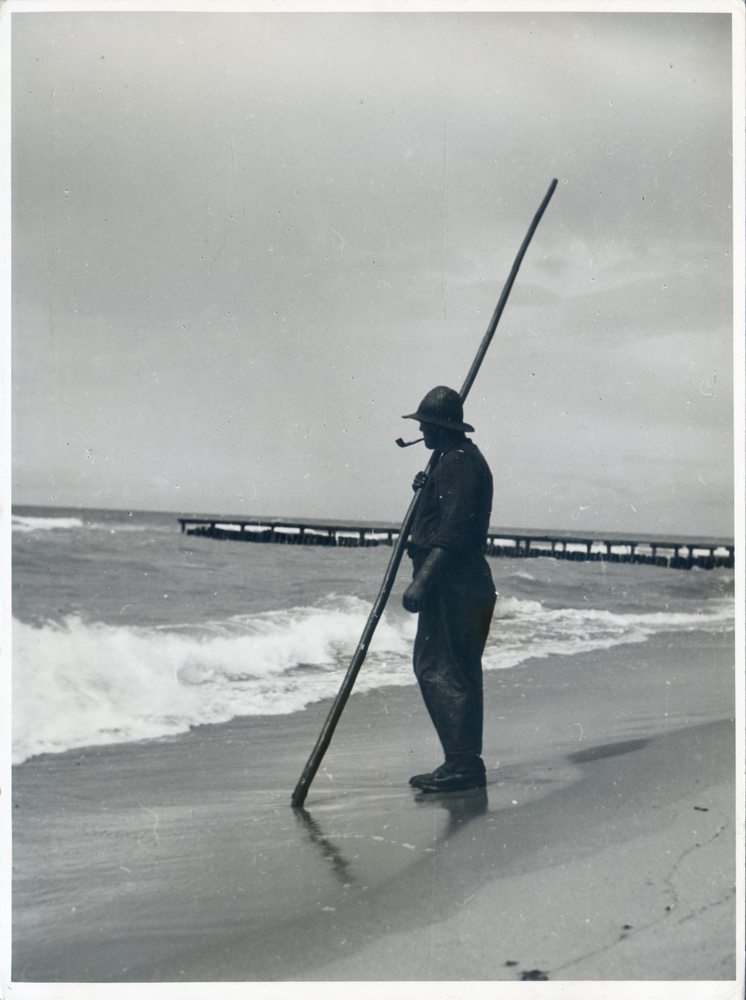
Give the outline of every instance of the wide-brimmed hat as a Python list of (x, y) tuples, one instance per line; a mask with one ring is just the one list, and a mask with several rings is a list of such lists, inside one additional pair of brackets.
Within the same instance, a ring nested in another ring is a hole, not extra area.
[(454, 430), (473, 432), (474, 428), (470, 425), (463, 422), (463, 406), (459, 394), (454, 390), (445, 386), (439, 386), (428, 392), (423, 399), (415, 413), (404, 415), (404, 419), (413, 419)]

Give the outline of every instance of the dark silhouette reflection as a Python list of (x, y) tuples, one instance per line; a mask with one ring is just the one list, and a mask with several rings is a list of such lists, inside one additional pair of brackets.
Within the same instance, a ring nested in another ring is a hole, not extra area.
[(345, 858), (339, 848), (325, 836), (318, 822), (302, 807), (295, 807), (292, 812), (302, 824), (313, 843), (318, 844), (323, 854), (331, 863), (332, 870), (341, 885), (354, 885), (357, 881), (352, 871), (351, 865)]
[[(475, 789), (465, 792), (456, 793), (418, 794), (414, 800), (418, 808), (446, 809), (448, 816), (448, 824), (433, 846), (446, 841), (464, 828), (467, 823), (485, 813), (488, 808), (487, 789)], [(342, 885), (354, 885), (360, 882), (353, 873), (352, 865), (344, 856), (339, 848), (325, 835), (320, 825), (304, 807), (294, 807), (293, 812), (307, 833), (311, 841), (319, 846), (323, 854), (330, 862), (335, 876)]]
[(448, 824), (438, 841), (445, 840), (457, 833), (470, 821), (485, 813), (488, 808), (488, 797), (486, 787), (462, 792), (436, 793), (420, 793), (415, 798), (415, 802), (419, 808), (426, 808), (445, 809), (448, 813)]

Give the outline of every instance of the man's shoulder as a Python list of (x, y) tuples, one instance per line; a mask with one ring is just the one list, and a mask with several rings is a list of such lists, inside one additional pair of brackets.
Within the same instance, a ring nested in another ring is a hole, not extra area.
[(450, 461), (456, 464), (471, 461), (484, 462), (486, 465), (486, 460), (477, 446), (471, 439), (467, 439), (449, 450), (441, 459), (441, 461)]
[(444, 469), (460, 470), (465, 471), (468, 467), (478, 471), (483, 474), (491, 474), (488, 463), (475, 443), (471, 439), (467, 439), (448, 451), (441, 459), (439, 464), (443, 464)]

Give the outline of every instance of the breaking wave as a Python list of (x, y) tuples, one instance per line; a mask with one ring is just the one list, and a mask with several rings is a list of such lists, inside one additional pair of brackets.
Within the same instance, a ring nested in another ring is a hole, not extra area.
[[(86, 623), (76, 616), (37, 627), (13, 620), (14, 763), (44, 752), (176, 735), (200, 724), (222, 722), (241, 715), (290, 714), (337, 692), (368, 616), (370, 606), (359, 598), (331, 596), (317, 606), (260, 613), (199, 625), (139, 627)], [(577, 654), (645, 640), (654, 633), (676, 629), (723, 631), (732, 628), (732, 602), (708, 602), (707, 613), (620, 614), (591, 609), (546, 610), (538, 601), (499, 598), (484, 660), (486, 670), (513, 668), (530, 658)], [(379, 625), (355, 690), (414, 683), (410, 660), (416, 627), (416, 616), (386, 615)]]
[(83, 521), (75, 517), (43, 517), (14, 515), (11, 518), (12, 530), (26, 533), (36, 531), (48, 531), (56, 529), (63, 529), (84, 528)]

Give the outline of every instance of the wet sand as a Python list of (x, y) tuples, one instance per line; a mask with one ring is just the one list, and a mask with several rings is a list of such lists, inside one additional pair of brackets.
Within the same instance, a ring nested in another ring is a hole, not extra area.
[(734, 657), (732, 636), (685, 632), (576, 657), (555, 656), (485, 675), (487, 793), (417, 796), (406, 782), (410, 774), (435, 766), (442, 757), (415, 687), (353, 695), (302, 812), (290, 808), (290, 796), (329, 708), (325, 702), (298, 715), (236, 719), (227, 724), (201, 727), (177, 739), (102, 747), (34, 758), (14, 769), (14, 900), (13, 980), (31, 982), (519, 980), (526, 975), (557, 980), (731, 980), (735, 978)]

